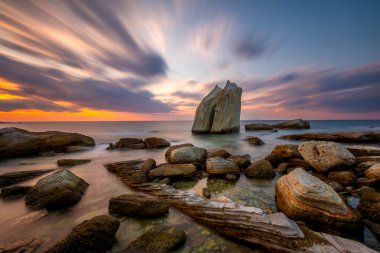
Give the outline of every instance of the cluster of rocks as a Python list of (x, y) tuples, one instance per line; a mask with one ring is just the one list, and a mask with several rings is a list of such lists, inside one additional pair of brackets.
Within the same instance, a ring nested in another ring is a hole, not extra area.
[(154, 137), (150, 137), (143, 140), (138, 138), (121, 138), (118, 142), (114, 143), (109, 143), (109, 147), (107, 147), (107, 150), (124, 149), (153, 149), (164, 148), (170, 146), (170, 142), (162, 138)]
[(291, 120), (276, 124), (270, 125), (272, 124), (262, 124), (264, 123), (256, 124), (247, 124), (245, 125), (245, 129), (249, 131), (251, 130), (256, 131), (262, 131), (267, 130), (272, 131), (270, 130), (285, 129), (309, 129), (310, 127), (310, 123), (311, 122), (300, 119), (293, 119), (295, 120)]

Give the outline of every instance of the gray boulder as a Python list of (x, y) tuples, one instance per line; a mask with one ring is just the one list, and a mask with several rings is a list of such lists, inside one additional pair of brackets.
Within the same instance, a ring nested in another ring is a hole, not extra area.
[(202, 148), (190, 146), (191, 147), (181, 147), (173, 150), (169, 153), (167, 157), (167, 161), (174, 164), (195, 163), (204, 163), (207, 158), (207, 150)]
[(239, 167), (235, 161), (231, 160), (227, 160), (223, 158), (219, 157), (213, 157), (215, 158), (211, 158), (207, 159), (206, 164), (206, 170), (208, 174), (213, 175), (218, 175), (235, 174), (239, 175), (240, 173)]

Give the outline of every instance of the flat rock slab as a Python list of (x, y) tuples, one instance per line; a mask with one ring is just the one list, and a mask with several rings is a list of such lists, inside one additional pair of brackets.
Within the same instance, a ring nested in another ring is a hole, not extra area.
[(11, 172), (5, 173), (0, 175), (0, 187), (8, 186), (14, 184), (16, 184), (23, 181), (45, 174), (54, 170), (55, 169), (48, 169), (44, 170), (37, 170), (25, 171)]
[(91, 160), (89, 159), (61, 159), (57, 161), (58, 166), (64, 166), (68, 167), (78, 165), (85, 164), (91, 162)]
[(54, 173), (38, 181), (36, 185), (32, 187), (28, 193), (25, 197), (25, 201), (26, 205), (36, 209), (46, 208), (49, 209), (59, 209), (68, 207), (73, 205), (81, 199), (85, 192), (88, 186), (88, 183), (68, 170), (63, 170)]
[(72, 230), (67, 236), (57, 243), (45, 251), (45, 253), (84, 253), (88, 252), (101, 253), (108, 251), (116, 240), (115, 235), (120, 225), (119, 221), (107, 215), (100, 215), (102, 216), (97, 216), (83, 222), (74, 228)]
[(291, 135), (287, 135), (279, 137), (280, 139), (293, 140), (306, 140), (327, 141), (331, 141), (345, 143), (380, 143), (380, 131), (366, 131), (364, 132), (346, 132), (324, 133), (310, 133)]
[(272, 130), (274, 129), (272, 125), (268, 124), (246, 124), (245, 127), (246, 130), (259, 131)]
[(0, 252), (3, 253), (26, 253), (35, 252), (36, 249), (41, 245), (43, 241), (40, 239), (33, 237), (28, 237), (23, 239), (12, 242), (1, 244), (0, 245)]
[(25, 196), (32, 187), (33, 186), (10, 186), (12, 187), (2, 188), (0, 194), (0, 198), (7, 199), (14, 199), (19, 198)]
[(120, 196), (111, 198), (109, 201), (109, 213), (115, 213), (133, 216), (152, 217), (156, 217), (161, 216), (167, 213), (169, 209), (169, 205), (164, 201), (155, 199), (155, 198), (147, 196), (140, 194), (125, 194)]
[(118, 174), (118, 172), (124, 169), (134, 168), (139, 169), (142, 165), (144, 162), (144, 160), (138, 159), (134, 160), (122, 161), (117, 162), (109, 163), (104, 164), (104, 167), (110, 172)]
[(189, 178), (195, 176), (196, 170), (196, 169), (195, 165), (191, 164), (162, 164), (156, 168), (151, 170), (149, 174), (152, 178), (159, 177), (161, 178), (166, 177)]
[(118, 148), (136, 149), (145, 149), (146, 147), (144, 142), (142, 139), (134, 138), (121, 138), (117, 143), (116, 141), (115, 147)]
[(278, 129), (309, 129), (310, 127), (310, 123), (311, 122), (300, 119), (293, 119), (295, 120), (291, 120), (283, 122), (273, 125), (273, 128)]

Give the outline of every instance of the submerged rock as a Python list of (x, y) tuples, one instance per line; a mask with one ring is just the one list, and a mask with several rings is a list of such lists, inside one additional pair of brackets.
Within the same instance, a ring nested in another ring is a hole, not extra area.
[(146, 147), (144, 142), (142, 139), (134, 138), (121, 138), (117, 143), (116, 141), (115, 147), (118, 148), (139, 149), (145, 149)]
[(43, 241), (40, 239), (33, 237), (28, 237), (23, 239), (7, 243), (1, 244), (0, 245), (0, 252), (3, 253), (24, 253), (35, 252), (36, 249), (41, 245)]
[(54, 131), (40, 132), (31, 132), (18, 128), (10, 127), (0, 129), (0, 158), (7, 158), (29, 156), (38, 155), (39, 153), (52, 151), (55, 152), (68, 152), (68, 148), (71, 146), (95, 146), (95, 141), (90, 137), (76, 133), (71, 133)]
[(246, 176), (252, 178), (271, 178), (275, 176), (275, 174), (272, 166), (270, 162), (266, 160), (258, 160), (250, 165), (246, 170), (245, 173)]
[(196, 172), (196, 168), (195, 165), (191, 164), (163, 164), (150, 171), (149, 175), (154, 178), (157, 177), (162, 177), (160, 178), (168, 177), (187, 178), (194, 177)]
[(168, 155), (168, 162), (174, 164), (196, 163), (204, 163), (207, 158), (207, 150), (202, 148), (190, 146), (191, 147), (183, 147), (177, 148), (171, 151)]
[(171, 252), (176, 249), (180, 247), (185, 243), (186, 239), (186, 233), (182, 230), (175, 227), (164, 225), (156, 225), (129, 244), (123, 252), (128, 253), (162, 253)]
[(225, 150), (212, 150), (214, 151), (209, 151), (207, 154), (207, 158), (220, 157), (225, 158), (225, 159), (231, 156), (232, 156), (232, 154)]
[(29, 186), (10, 186), (12, 187), (2, 188), (0, 194), (0, 198), (7, 199), (14, 199), (22, 197), (28, 193), (28, 191), (33, 187)]
[(28, 193), (25, 197), (25, 201), (26, 205), (36, 209), (46, 208), (49, 209), (60, 209), (72, 206), (80, 200), (84, 194), (87, 187), (88, 187), (88, 183), (68, 170), (63, 170), (54, 173), (38, 181), (36, 185), (32, 187)]
[(296, 119), (287, 121), (277, 124), (273, 125), (273, 128), (278, 129), (309, 129), (310, 127), (310, 123), (311, 122), (300, 119)]
[(170, 142), (162, 138), (154, 137), (149, 137), (151, 138), (146, 138), (144, 141), (145, 145), (147, 149), (153, 149), (162, 148), (170, 146)]
[(68, 166), (66, 167), (72, 166), (79, 165), (91, 162), (91, 160), (89, 159), (61, 159), (57, 161), (58, 166)]
[(372, 179), (379, 180), (380, 182), (380, 163), (379, 163), (377, 164), (376, 164), (372, 166), (368, 169), (365, 172), (365, 176), (370, 179)]
[(372, 132), (347, 132), (325, 133), (307, 133), (303, 134), (289, 135), (281, 136), (280, 139), (293, 140), (306, 140), (325, 141), (329, 141), (345, 143), (380, 143), (380, 131), (374, 131)]
[(348, 171), (338, 171), (334, 172), (330, 172), (328, 175), (329, 178), (342, 185), (343, 186), (347, 186), (351, 185), (355, 182), (357, 178), (352, 172)]
[(246, 124), (245, 127), (246, 130), (252, 130), (259, 131), (268, 130), (272, 130), (274, 129), (272, 125), (268, 124)]
[(169, 209), (169, 205), (164, 201), (160, 200), (140, 194), (125, 194), (120, 196), (111, 198), (109, 201), (109, 213), (116, 213), (135, 216), (150, 217), (156, 217), (161, 216), (167, 213)]
[(0, 187), (8, 186), (14, 184), (33, 178), (47, 173), (53, 171), (53, 169), (47, 169), (45, 170), (39, 170), (23, 171), (11, 172), (5, 173), (0, 175)]
[(260, 139), (257, 137), (251, 136), (244, 139), (244, 140), (248, 142), (250, 145), (259, 146), (266, 144)]
[(108, 251), (116, 240), (115, 235), (119, 227), (120, 223), (119, 221), (107, 215), (100, 215), (102, 216), (97, 216), (83, 222), (74, 228), (72, 230), (66, 237), (45, 251), (45, 253), (88, 253), (86, 252), (102, 253)]
[(227, 160), (223, 158), (219, 157), (213, 157), (215, 158), (211, 158), (207, 159), (206, 164), (206, 170), (209, 175), (218, 175), (235, 174), (239, 175), (240, 171), (238, 166), (236, 162), (232, 160)]
[(355, 164), (355, 158), (343, 145), (336, 143), (332, 142), (318, 141), (307, 141), (299, 145), (298, 149), (302, 156), (311, 166), (315, 168), (318, 172), (323, 173), (327, 172), (333, 169), (344, 168), (352, 168)]
[(247, 168), (251, 163), (250, 159), (244, 156), (234, 155), (235, 156), (231, 156), (226, 159), (228, 160), (235, 161), (238, 166), (239, 166), (239, 168), (243, 170)]

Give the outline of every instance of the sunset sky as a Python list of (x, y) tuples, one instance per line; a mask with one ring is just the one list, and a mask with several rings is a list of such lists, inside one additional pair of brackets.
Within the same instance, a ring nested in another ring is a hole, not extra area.
[(223, 87), (228, 79), (243, 87), (242, 106), (242, 119), (380, 119), (380, 1), (370, 0), (338, 0), (314, 1), (292, 0), (233, 1), (141, 0), (137, 1), (121, 0), (50, 0), (44, 1), (0, 0), (0, 121), (153, 120), (192, 120), (197, 106), (202, 98), (216, 85)]

